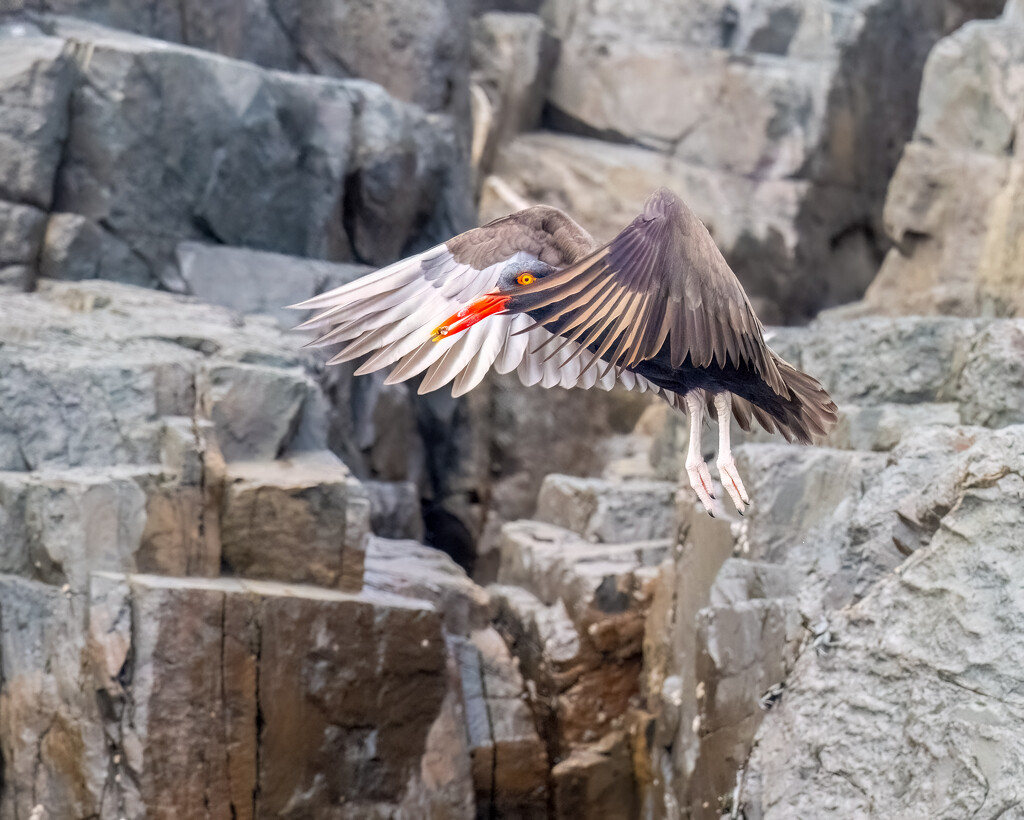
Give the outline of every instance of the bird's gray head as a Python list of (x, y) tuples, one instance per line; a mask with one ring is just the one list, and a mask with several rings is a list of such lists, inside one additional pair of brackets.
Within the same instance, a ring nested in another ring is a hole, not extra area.
[(488, 316), (498, 313), (515, 312), (514, 305), (516, 294), (523, 292), (525, 288), (554, 272), (554, 268), (524, 253), (518, 253), (500, 268), (495, 290), (471, 302), (432, 331), (431, 339), (436, 342), (467, 329)]
[(496, 286), (496, 290), (504, 294), (513, 294), (523, 287), (530, 285), (554, 272), (555, 268), (534, 258), (518, 254), (504, 265), (500, 272)]

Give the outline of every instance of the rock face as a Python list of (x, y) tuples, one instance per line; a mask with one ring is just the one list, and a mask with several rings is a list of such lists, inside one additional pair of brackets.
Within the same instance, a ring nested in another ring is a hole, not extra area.
[[(264, 583), (96, 573), (91, 578), (87, 607), (51, 587), (4, 576), (0, 609), (5, 688), (0, 700), (5, 768), (3, 816), (171, 816), (169, 807), (196, 817), (274, 817), (323, 812), (343, 793), (350, 801), (340, 816), (361, 817), (387, 803), (400, 803), (446, 695), (445, 654), (439, 618), (427, 604), (367, 593), (357, 596)], [(367, 768), (366, 743), (387, 751), (387, 764)], [(310, 643), (309, 625), (316, 624), (319, 637)], [(329, 693), (321, 688), (324, 677), (335, 681)]]
[(1024, 21), (1012, 6), (1000, 20), (972, 23), (940, 43), (929, 57), (920, 94), (920, 115), (912, 142), (907, 146), (889, 190), (885, 213), (886, 225), (896, 244), (866, 295), (863, 309), (888, 314), (928, 313), (1018, 315), (1024, 312), (1021, 289), (1024, 254), (1020, 238), (1024, 215), (1024, 157), (1021, 134), (1024, 117), (1024, 36)]
[[(589, 138), (570, 142), (529, 138), (498, 155), (494, 171), (520, 197), (561, 206), (582, 217), (603, 215), (608, 191), (614, 191), (611, 209), (633, 217), (654, 186), (667, 183), (691, 204), (706, 223), (768, 321), (806, 319), (825, 306), (857, 299), (872, 279), (887, 245), (881, 216), (885, 190), (904, 142), (911, 135), (922, 66), (933, 43), (968, 18), (997, 16), (1004, 3), (867, 2), (839, 9), (825, 2), (589, 4), (566, 0), (545, 4), (545, 19), (561, 47), (549, 88), (546, 121), (552, 128)], [(601, 238), (607, 239), (626, 223), (609, 215), (584, 222)], [(485, 196), (483, 207), (489, 217), (511, 209), (508, 198)], [(627, 148), (610, 149), (608, 143), (639, 145), (658, 153)]]
[[(799, 448), (754, 437), (735, 451), (754, 504), (744, 519), (710, 521), (686, 495), (681, 502), (679, 550), (660, 569), (645, 629), (643, 691), (655, 725), (651, 766), (656, 774), (643, 791), (644, 805), (656, 816), (714, 817), (742, 810), (747, 817), (876, 816), (887, 799), (896, 816), (911, 816), (925, 804), (930, 815), (969, 813), (982, 804), (1007, 805), (1018, 799), (1015, 777), (966, 764), (957, 749), (994, 746), (996, 759), (1019, 758), (1011, 732), (990, 734), (984, 710), (1010, 708), (1007, 724), (1013, 726), (1013, 687), (973, 654), (974, 641), (956, 630), (971, 630), (1015, 657), (1012, 624), (1018, 610), (1004, 546), (1019, 509), (1022, 362), (1020, 358), (1021, 321), (942, 318), (822, 320), (811, 328), (778, 330), (771, 341), (782, 354), (823, 380), (844, 414), (829, 447)], [(999, 624), (964, 622), (956, 607), (932, 606), (941, 593), (993, 607), (1007, 615)], [(972, 704), (962, 718), (954, 715), (967, 689)], [(941, 769), (950, 775), (918, 777)]]
[[(925, 527), (935, 535), (893, 574), (880, 581), (862, 600), (829, 623), (836, 647), (826, 655), (805, 652), (794, 670), (780, 704), (768, 715), (747, 775), (754, 816), (769, 818), (836, 813), (846, 817), (876, 817), (880, 804), (891, 817), (909, 817), (918, 814), (961, 816), (988, 810), (1014, 812), (1023, 800), (1021, 722), (1024, 718), (1016, 681), (1022, 653), (1019, 624), (1024, 608), (1019, 582), (1019, 539), (1024, 503), (1024, 428), (1017, 426), (995, 432), (963, 431), (966, 449), (956, 458), (959, 480), (951, 483)], [(921, 772), (943, 771), (942, 777), (920, 777)]]
[(188, 0), (158, 6), (143, 0), (116, 3), (109, 0), (15, 0), (5, 5), (5, 10), (29, 10), (81, 17), (108, 26), (217, 53), (273, 69), (307, 72), (341, 78), (361, 77), (382, 84), (392, 95), (436, 112), (465, 105), (465, 66), (469, 27), (468, 3), (461, 0), (431, 0), (425, 4), (391, 0), (384, 7), (371, 7), (358, 2), (325, 3), (309, 0), (297, 3), (280, 0), (250, 0), (242, 4)]
[(323, 259), (388, 262), (408, 250), (447, 237), (470, 224), (468, 179), (453, 119), (398, 102), (373, 84), (286, 74), (66, 18), (42, 17), (0, 28), (0, 48), (8, 55), (0, 88), (4, 125), (0, 137), (10, 143), (0, 170), (4, 233), (0, 235), (0, 267), (66, 279), (105, 278), (184, 291), (190, 284), (177, 269), (175, 250), (180, 241), (205, 241)]

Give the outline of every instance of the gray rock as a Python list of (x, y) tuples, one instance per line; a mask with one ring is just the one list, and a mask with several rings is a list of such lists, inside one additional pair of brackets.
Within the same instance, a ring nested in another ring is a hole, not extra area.
[[(33, 811), (45, 820), (66, 816), (99, 816), (106, 791), (115, 787), (114, 774), (109, 768), (108, 744), (95, 692), (96, 687), (85, 661), (88, 655), (84, 625), (87, 607), (84, 595), (61, 592), (59, 588), (0, 574), (0, 668), (4, 677), (0, 692), (0, 745), (4, 761), (4, 788), (0, 794), (0, 814), (5, 817), (28, 817)], [(106, 804), (102, 817), (113, 817), (116, 806)]]
[[(101, 235), (90, 239), (82, 266), (104, 278), (181, 289), (173, 255), (180, 240), (210, 241), (318, 258), (348, 259), (354, 252), (375, 264), (393, 260), (409, 246), (449, 236), (468, 221), (468, 179), (460, 161), (451, 119), (429, 116), (414, 106), (398, 103), (377, 86), (365, 82), (328, 80), (269, 72), (250, 65), (64, 18), (42, 18), (41, 23), (60, 38), (35, 38), (55, 50), (68, 45), (76, 61), (78, 83), (60, 112), (71, 111), (58, 178), (46, 181), (58, 210), (86, 217)], [(38, 103), (25, 109), (35, 117), (48, 114)], [(146, 77), (160, 85), (159, 95)]]
[(668, 555), (670, 539), (614, 544), (592, 543), (570, 531), (537, 521), (520, 521), (505, 525), (502, 532), (501, 563), (497, 583), (522, 587), (536, 596), (547, 606), (563, 605), (580, 633), (587, 633), (591, 641), (601, 650), (627, 654), (639, 651), (645, 613), (650, 600), (654, 569)]
[(423, 520), (417, 485), (411, 482), (400, 482), (364, 481), (362, 485), (369, 499), (371, 510), (371, 528), (374, 533), (384, 538), (423, 540)]
[(299, 65), (316, 73), (340, 77), (360, 77), (379, 83), (400, 99), (415, 103), (431, 111), (448, 110), (465, 111), (467, 90), (466, 63), (469, 39), (469, 4), (464, 0), (431, 0), (425, 3), (395, 0), (369, 6), (357, 2), (325, 3), (307, 0), (297, 3), (269, 0), (272, 12), (295, 45)]
[(598, 479), (586, 479), (554, 474), (546, 477), (540, 491), (537, 512), (537, 519), (561, 526), (589, 539), (606, 543), (623, 543), (673, 537), (676, 525), (674, 506), (675, 485), (668, 482), (636, 481), (614, 482)]
[(41, 36), (30, 27), (9, 27), (0, 30), (0, 104), (3, 111), (0, 127), (0, 198), (46, 210), (52, 205), (55, 179), (68, 126), (69, 99), (74, 85), (74, 70), (64, 40)]
[(7, 202), (0, 202), (0, 267), (16, 266), (34, 266), (41, 247), (47, 218), (43, 212), (32, 206), (15, 204)]
[[(886, 247), (882, 214), (886, 186), (911, 131), (922, 68), (931, 45), (969, 18), (998, 15), (1003, 3), (904, 3), (880, 0), (842, 9), (826, 3), (771, 0), (740, 4), (723, 2), (586, 4), (556, 0), (545, 5), (545, 19), (562, 47), (549, 89), (547, 122), (558, 129), (608, 142), (640, 144), (676, 161), (621, 150), (613, 170), (618, 183), (606, 183), (608, 152), (601, 142), (581, 151), (579, 176), (558, 157), (542, 158), (543, 168), (524, 167), (523, 157), (499, 158), (495, 168), (519, 196), (583, 212), (599, 202), (602, 210), (636, 214), (646, 194), (664, 182), (692, 201), (768, 321), (789, 321), (813, 315), (823, 307), (858, 299), (873, 278)], [(687, 105), (665, 105), (683, 93)], [(594, 164), (597, 172), (588, 181), (587, 170)]]
[(793, 598), (783, 599), (757, 599), (704, 609), (698, 615), (698, 642), (697, 677), (701, 683), (699, 720), (700, 748), (692, 779), (691, 804), (698, 815), (703, 804), (720, 805), (720, 798), (732, 790), (738, 765), (749, 756), (757, 728), (763, 719), (762, 696), (784, 680), (795, 662), (798, 646), (805, 634)]
[[(942, 317), (908, 318), (875, 318), (852, 321), (823, 320), (810, 329), (779, 328), (769, 343), (783, 355), (820, 380), (843, 408), (850, 402), (861, 412), (889, 404), (954, 402), (963, 421), (996, 426), (1017, 421), (1015, 406), (1020, 404), (1020, 383), (1024, 374), (1019, 355), (1014, 354), (1022, 331), (1020, 320), (973, 321)], [(906, 409), (899, 413), (925, 412)]]
[(163, 416), (212, 418), (221, 450), (230, 459), (274, 458), (291, 446), (324, 447), (327, 411), (318, 387), (305, 372), (314, 362), (268, 318), (242, 319), (224, 310), (167, 295), (100, 282), (45, 285), (40, 294), (13, 294), (0, 302), (0, 334), (6, 342), (0, 351), (6, 375), (0, 386), (0, 467), (16, 471), (52, 466), (152, 465), (160, 462), (165, 426)]
[(494, 629), (490, 627), (472, 632), (471, 640), (459, 642), (456, 649), (465, 701), (473, 767), (473, 777), (478, 812), (496, 811), (502, 815), (537, 819), (547, 817), (547, 752), (534, 724), (533, 716), (524, 699), (524, 683), (517, 666), (501, 638)]
[(991, 434), (966, 452), (991, 460), (969, 474), (961, 485), (959, 503), (944, 515), (931, 543), (912, 556), (899, 572), (886, 577), (857, 606), (836, 615), (831, 627), (837, 646), (825, 658), (808, 651), (799, 659), (782, 700), (763, 725), (747, 776), (747, 801), (751, 811), (766, 818), (836, 812), (849, 817), (872, 817), (880, 804), (892, 816), (909, 817), (919, 813), (958, 816), (1020, 804), (1024, 754), (1020, 746), (1022, 713), (1017, 672), (1024, 658), (1018, 623), (1023, 609), (1012, 579), (1020, 574), (1017, 534), (1024, 523), (1024, 483), (1019, 473), (1023, 433), (1019, 426)]
[[(338, 791), (347, 795), (351, 807), (344, 817), (365, 816), (402, 802), (407, 781), (417, 771), (446, 692), (445, 649), (438, 616), (427, 605), (380, 594), (347, 595), (337, 592), (257, 582), (172, 580), (151, 576), (96, 576), (101, 588), (114, 584), (125, 594), (120, 604), (108, 593), (104, 606), (129, 606), (132, 653), (126, 659), (125, 687), (116, 679), (107, 691), (114, 704), (112, 761), (121, 792), (132, 816), (169, 801), (180, 807), (209, 805), (249, 816), (279, 814), (288, 804), (318, 813)], [(372, 731), (387, 760), (369, 772), (360, 752)], [(296, 729), (321, 741), (297, 749), (291, 739)]]
[(242, 313), (259, 313), (273, 316), (284, 327), (292, 327), (298, 324), (307, 314), (285, 309), (289, 305), (308, 299), (317, 294), (352, 281), (372, 269), (365, 266), (337, 264), (252, 250), (190, 242), (177, 245), (176, 256), (178, 271), (189, 293), (205, 301), (224, 306)]
[(185, 0), (172, 7), (146, 0), (17, 0), (15, 11), (24, 8), (84, 18), (100, 24), (217, 53), (270, 68), (309, 72), (342, 78), (359, 77), (379, 82), (397, 97), (432, 110), (460, 110), (465, 104), (469, 8), (464, 0), (432, 0), (428, 3), (411, 4), (406, 0), (392, 0), (385, 6), (366, 7), (357, 2), (321, 3), (308, 0), (295, 4), (278, 0), (248, 0), (244, 4)]
[(1024, 422), (1024, 360), (1021, 355), (1024, 345), (1024, 320), (1011, 322), (996, 322), (986, 325), (973, 340), (960, 373), (956, 388), (956, 396), (961, 406), (961, 414), (965, 423), (997, 427)]
[(956, 403), (935, 403), (924, 402), (915, 404), (886, 404), (862, 406), (844, 403), (838, 425), (828, 437), (829, 446), (845, 449), (884, 451), (892, 449), (910, 432), (928, 425), (955, 426), (961, 422), (961, 412)]
[(1000, 20), (971, 23), (936, 45), (924, 70), (917, 127), (889, 188), (885, 212), (886, 227), (897, 243), (866, 295), (862, 309), (889, 314), (928, 313), (1019, 315), (1024, 310), (1020, 298), (1020, 253), (1016, 243), (1024, 178), (1019, 126), (1024, 109), (1024, 96), (1018, 79), (1024, 65), (1020, 23), (1011, 5)]
[(472, 72), (474, 115), (473, 165), (482, 172), (489, 172), (500, 147), (519, 133), (533, 129), (539, 124), (548, 80), (556, 57), (557, 49), (555, 42), (545, 31), (543, 21), (536, 15), (489, 12), (474, 20), (472, 38)]
[(365, 589), (432, 602), (442, 615), (446, 632), (450, 635), (468, 637), (472, 631), (484, 628), (488, 620), (488, 597), (485, 591), (471, 580), (462, 569), (444, 552), (413, 541), (384, 538), (374, 534), (367, 540), (364, 585)]
[(101, 230), (87, 218), (77, 214), (53, 213), (47, 222), (41, 257), (39, 261), (39, 275), (48, 278), (77, 281), (96, 278), (99, 273), (105, 239)]

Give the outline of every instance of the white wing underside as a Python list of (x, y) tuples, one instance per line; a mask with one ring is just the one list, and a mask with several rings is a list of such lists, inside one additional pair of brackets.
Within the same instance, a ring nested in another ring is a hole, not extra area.
[(295, 306), (322, 311), (299, 327), (322, 331), (311, 347), (347, 343), (328, 363), (333, 364), (372, 354), (356, 371), (357, 376), (394, 365), (385, 383), (394, 384), (425, 372), (417, 392), (426, 393), (453, 382), (452, 394), (459, 397), (480, 383), (491, 368), (501, 375), (516, 370), (524, 385), (612, 389), (616, 382), (633, 391), (661, 393), (675, 407), (678, 396), (664, 392), (640, 375), (628, 370), (617, 371), (602, 361), (592, 362), (590, 353), (538, 326), (521, 333), (535, 322), (525, 314), (489, 315), (467, 330), (435, 342), (430, 340), (433, 329), (473, 300), (496, 289), (500, 269), (512, 259), (534, 259), (524, 252), (481, 271), (456, 262), (443, 244)]

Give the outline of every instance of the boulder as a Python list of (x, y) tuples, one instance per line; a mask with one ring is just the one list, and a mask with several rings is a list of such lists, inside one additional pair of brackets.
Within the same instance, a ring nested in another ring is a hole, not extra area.
[(488, 597), (484, 589), (474, 583), (458, 565), (446, 553), (414, 541), (385, 538), (375, 534), (368, 537), (366, 544), (365, 573), (363, 579), (364, 589), (428, 601), (433, 604), (443, 619), (447, 635), (467, 638), (477, 630), (484, 629), (488, 622)]
[(370, 503), (362, 487), (341, 462), (329, 452), (303, 454), (271, 462), (235, 462), (226, 466), (220, 526), (222, 537), (222, 560), (229, 571), (241, 577), (307, 583), (354, 592), (362, 589), (366, 542), (370, 528)]
[(545, 31), (543, 22), (538, 15), (501, 12), (488, 12), (474, 20), (472, 32), (471, 73), (474, 133), (471, 160), (477, 170), (485, 174), (492, 168), (498, 149), (520, 133), (534, 129), (540, 122), (547, 84), (557, 53), (556, 43)]
[(920, 113), (912, 142), (906, 148), (889, 189), (885, 210), (886, 227), (896, 243), (859, 309), (876, 313), (897, 314), (920, 313), (1020, 315), (1024, 307), (1019, 299), (1022, 252), (1019, 240), (1024, 172), (1020, 133), (1024, 102), (1020, 77), (1024, 71), (1023, 24), (1010, 6), (1000, 20), (971, 23), (938, 44), (928, 59), (921, 88)]
[(341, 78), (359, 77), (378, 82), (397, 97), (430, 110), (451, 110), (465, 104), (469, 6), (464, 0), (437, 0), (411, 5), (405, 0), (392, 0), (384, 7), (368, 8), (357, 2), (324, 3), (311, 0), (291, 4), (282, 0), (249, 0), (244, 4), (184, 0), (174, 7), (156, 7), (144, 0), (14, 0), (14, 10), (31, 10), (70, 15), (108, 26), (217, 53), (263, 66), (293, 72), (307, 72)]
[(186, 287), (186, 292), (204, 301), (224, 306), (243, 314), (264, 314), (273, 316), (284, 327), (294, 327), (310, 314), (286, 309), (291, 305), (350, 282), (371, 270), (367, 265), (338, 264), (262, 251), (192, 242), (178, 243), (175, 253), (178, 274)]
[[(59, 278), (99, 277), (184, 291), (186, 287), (175, 267), (175, 249), (182, 240), (220, 243), (323, 259), (347, 260), (355, 256), (376, 264), (391, 261), (409, 249), (452, 235), (470, 222), (468, 178), (452, 120), (397, 101), (373, 83), (284, 74), (67, 18), (38, 17), (39, 29), (6, 27), (0, 34), (0, 45), (12, 53), (0, 100), (11, 148), (0, 171), (0, 199), (61, 214), (42, 250), (43, 268)], [(39, 243), (38, 226), (23, 226), (2, 247)]]
[[(1002, 0), (963, 4), (880, 0), (838, 10), (825, 3), (782, 0), (737, 4), (716, 0), (693, 4), (583, 4), (567, 0), (545, 3), (544, 16), (561, 49), (548, 91), (547, 125), (591, 140), (574, 144), (579, 168), (562, 169), (561, 146), (546, 157), (533, 141), (507, 159), (499, 156), (494, 170), (518, 197), (558, 205), (584, 217), (597, 204), (616, 230), (639, 212), (643, 200), (659, 183), (674, 188), (704, 220), (768, 321), (802, 321), (824, 307), (857, 299), (872, 280), (887, 246), (882, 215), (886, 186), (913, 125), (922, 67), (933, 43), (968, 19), (998, 15)], [(511, 209), (509, 202), (484, 197), (488, 215)], [(630, 185), (623, 187), (605, 181), (611, 162)], [(659, 153), (624, 149), (610, 153), (608, 143), (639, 145)], [(592, 220), (594, 233), (605, 238), (605, 220)]]
[[(38, 29), (26, 24), (10, 24), (0, 27), (0, 104), (4, 111), (0, 126), (0, 199), (46, 211), (53, 205), (54, 185), (68, 129), (69, 99), (75, 84), (75, 70), (68, 46), (62, 38), (42, 36)], [(12, 226), (6, 224), (4, 244), (10, 241), (6, 237)]]
[(526, 818), (547, 818), (548, 767), (547, 751), (535, 727), (533, 715), (525, 699), (525, 687), (517, 665), (501, 638), (492, 627), (473, 631), (470, 640), (456, 644), (466, 709), (478, 816), (488, 813)]
[(767, 818), (835, 813), (851, 817), (871, 817), (882, 802), (891, 816), (962, 815), (1021, 802), (1021, 714), (1016, 681), (1022, 653), (1018, 622), (1024, 609), (1014, 578), (1020, 575), (1017, 535), (1023, 523), (1024, 482), (1019, 472), (1024, 443), (1020, 425), (982, 436), (962, 454), (968, 464), (956, 483), (955, 503), (937, 510), (933, 538), (854, 606), (834, 615), (830, 627), (834, 648), (824, 655), (806, 651), (797, 663), (780, 704), (769, 713), (747, 771), (743, 799), (749, 813)]
[(675, 522), (673, 501), (676, 489), (674, 483), (650, 481), (630, 481), (616, 482), (603, 479), (591, 479), (551, 474), (545, 478), (539, 494), (537, 518), (573, 531), (587, 539), (607, 543), (623, 543), (666, 539), (674, 536)]

